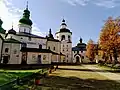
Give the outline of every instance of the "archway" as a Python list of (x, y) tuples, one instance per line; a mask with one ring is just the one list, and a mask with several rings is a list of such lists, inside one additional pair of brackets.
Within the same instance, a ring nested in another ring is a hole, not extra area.
[(79, 56), (76, 56), (76, 63), (80, 63), (80, 59)]

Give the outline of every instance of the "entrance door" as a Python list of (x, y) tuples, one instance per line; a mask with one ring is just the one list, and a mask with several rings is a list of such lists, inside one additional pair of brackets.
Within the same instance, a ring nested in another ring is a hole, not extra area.
[(76, 63), (80, 63), (79, 58), (79, 56), (76, 56)]
[(38, 64), (41, 64), (41, 55), (38, 55)]
[(4, 56), (3, 59), (3, 63), (6, 64), (8, 63), (9, 57), (8, 56)]

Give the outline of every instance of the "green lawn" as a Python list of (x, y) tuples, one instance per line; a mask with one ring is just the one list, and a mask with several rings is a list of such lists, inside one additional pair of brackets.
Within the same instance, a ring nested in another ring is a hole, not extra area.
[(30, 75), (33, 73), (40, 71), (40, 69), (34, 70), (6, 70), (0, 69), (0, 85), (2, 85), (6, 83), (14, 80), (18, 77), (20, 77), (20, 78), (25, 76)]

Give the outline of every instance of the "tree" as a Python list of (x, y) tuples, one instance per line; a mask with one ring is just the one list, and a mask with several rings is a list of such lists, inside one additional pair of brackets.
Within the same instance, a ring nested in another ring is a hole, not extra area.
[(95, 57), (95, 46), (93, 40), (90, 39), (88, 42), (86, 49), (87, 49), (86, 54), (86, 56), (91, 60), (89, 61), (93, 61)]
[(107, 21), (105, 23), (101, 31), (99, 40), (101, 49), (110, 56), (111, 59), (111, 54), (114, 58), (115, 64), (117, 61), (117, 56), (118, 52), (120, 49), (120, 34), (119, 36), (120, 28), (120, 18), (113, 19), (112, 17), (109, 17)]

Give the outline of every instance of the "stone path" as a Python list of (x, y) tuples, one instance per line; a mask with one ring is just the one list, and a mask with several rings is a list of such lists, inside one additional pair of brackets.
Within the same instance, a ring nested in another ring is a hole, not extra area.
[(120, 83), (120, 75), (118, 75), (118, 74), (106, 71), (104, 71), (104, 70), (100, 68), (95, 65), (83, 65), (84, 67), (93, 71), (101, 75), (106, 77), (111, 80), (115, 80), (115, 81)]

